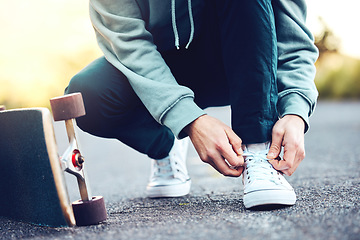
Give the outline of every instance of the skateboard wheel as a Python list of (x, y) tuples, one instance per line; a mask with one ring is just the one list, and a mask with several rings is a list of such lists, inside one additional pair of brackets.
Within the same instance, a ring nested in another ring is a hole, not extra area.
[(51, 109), (52, 107), (53, 116), (55, 121), (68, 120), (74, 118), (80, 117), (85, 115), (85, 109), (82, 96), (81, 93), (72, 93), (74, 94), (70, 94), (50, 99)]
[(6, 110), (6, 107), (4, 105), (0, 105), (0, 111), (2, 111)]
[(102, 196), (95, 196), (89, 201), (85, 201), (79, 200), (72, 203), (73, 210), (75, 218), (76, 224), (78, 226), (96, 225), (97, 224), (107, 219), (107, 215), (104, 200)]

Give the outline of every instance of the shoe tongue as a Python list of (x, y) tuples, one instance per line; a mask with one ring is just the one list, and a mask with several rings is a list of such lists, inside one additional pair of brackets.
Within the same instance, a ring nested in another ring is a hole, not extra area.
[(257, 152), (261, 151), (268, 150), (270, 146), (270, 142), (265, 142), (265, 143), (249, 144), (246, 145), (247, 150), (251, 152)]

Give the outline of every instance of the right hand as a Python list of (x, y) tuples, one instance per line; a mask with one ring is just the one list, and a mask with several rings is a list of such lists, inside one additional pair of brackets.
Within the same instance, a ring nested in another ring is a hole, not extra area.
[(243, 171), (244, 160), (242, 156), (243, 152), (241, 147), (242, 141), (233, 131), (230, 127), (218, 120), (208, 115), (203, 115), (198, 118), (187, 126), (184, 130), (190, 138), (202, 161), (209, 164), (222, 174), (226, 176), (239, 177)]

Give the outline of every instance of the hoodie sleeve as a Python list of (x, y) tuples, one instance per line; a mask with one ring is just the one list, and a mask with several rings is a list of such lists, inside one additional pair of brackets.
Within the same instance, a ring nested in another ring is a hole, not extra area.
[(306, 132), (309, 126), (309, 117), (314, 111), (318, 94), (314, 81), (316, 70), (314, 64), (318, 56), (318, 51), (314, 43), (314, 39), (311, 33), (305, 25), (306, 17), (306, 5), (305, 0), (274, 0), (273, 3), (278, 44), (278, 69), (277, 76), (279, 97), (278, 104), (278, 112), (282, 118), (284, 115), (293, 114), (300, 116), (306, 123)]
[(132, 0), (90, 0), (90, 16), (95, 32), (99, 46), (103, 52), (107, 60), (124, 74), (128, 79), (134, 90), (155, 120), (164, 125), (170, 128), (177, 137), (184, 137), (182, 129), (197, 118), (205, 113), (193, 102), (194, 94), (189, 88), (179, 85), (154, 44), (151, 33), (146, 29), (145, 22), (142, 18), (141, 11), (136, 1)]

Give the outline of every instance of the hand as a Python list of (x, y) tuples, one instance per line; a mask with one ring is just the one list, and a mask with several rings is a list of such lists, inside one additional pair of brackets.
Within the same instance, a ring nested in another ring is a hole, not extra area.
[(269, 161), (275, 169), (280, 171), (289, 176), (292, 175), (301, 162), (305, 158), (304, 137), (304, 130), (305, 124), (302, 118), (296, 115), (287, 115), (277, 121), (273, 128), (272, 133), (272, 141), (269, 152), (267, 156), (270, 159), (275, 159), (279, 156), (282, 146), (284, 147), (284, 151), (283, 160), (271, 160)]
[(243, 152), (241, 146), (242, 142), (240, 138), (235, 134), (231, 128), (220, 121), (207, 115), (203, 115), (188, 125), (184, 130), (189, 136), (202, 161), (209, 164), (222, 174), (226, 176), (231, 176), (236, 177), (240, 176), (243, 170), (244, 158), (241, 156)]

